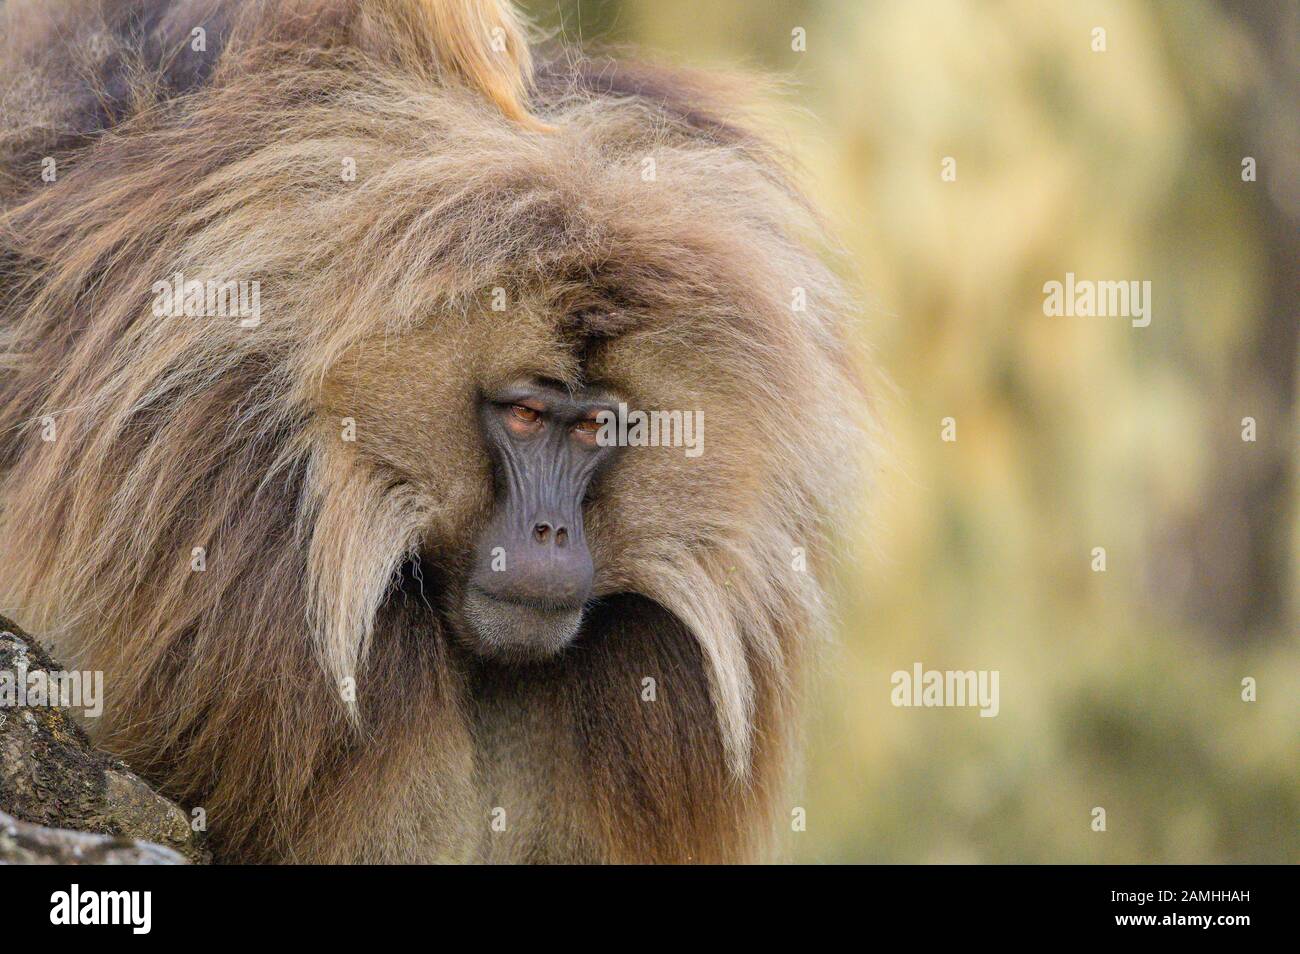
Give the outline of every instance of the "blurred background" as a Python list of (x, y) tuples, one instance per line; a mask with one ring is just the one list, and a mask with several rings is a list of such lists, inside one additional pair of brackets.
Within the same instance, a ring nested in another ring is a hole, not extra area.
[[(837, 581), (843, 618), (813, 700), (805, 778), (794, 802), (807, 809), (807, 830), (791, 836), (795, 860), (833, 862), (1300, 862), (1300, 417), (1297, 407), (1300, 156), (1296, 3), (1285, 0), (1003, 0), (525, 0), (522, 4), (541, 28), (594, 47), (633, 45), (648, 59), (767, 72), (788, 80), (773, 121), (847, 250), (842, 271), (863, 297), (861, 345), (892, 383), (880, 397), (889, 454)], [(983, 719), (974, 708), (893, 708), (890, 675), (920, 662), (926, 669), (999, 670), (1001, 711)], [(1044, 316), (1043, 284), (1069, 273), (1096, 280), (1150, 280), (1153, 320)], [(1106, 809), (1106, 832), (1093, 831), (1093, 808)], [(1257, 701), (1242, 700), (1245, 678), (1257, 681)], [(941, 420), (951, 417), (957, 440), (941, 440)]]

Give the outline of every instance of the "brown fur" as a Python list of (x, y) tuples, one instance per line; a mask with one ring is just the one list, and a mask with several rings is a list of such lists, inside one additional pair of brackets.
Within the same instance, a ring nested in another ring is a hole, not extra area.
[[(51, 636), (69, 664), (106, 671), (107, 707), (96, 737), (185, 804), (205, 807), (219, 855), (229, 860), (364, 861), (490, 860), (729, 861), (767, 857), (782, 818), (801, 671), (824, 616), (820, 586), (828, 528), (852, 486), (862, 407), (840, 342), (847, 301), (816, 253), (818, 223), (760, 142), (715, 107), (707, 80), (643, 67), (596, 69), (573, 57), (549, 61), (532, 76), (517, 24), (500, 4), (341, 0), (25, 2), (8, 3), (0, 96), (8, 108), (0, 146), (0, 337), (10, 370), (0, 372), (0, 610)], [(585, 513), (600, 595), (577, 644), (550, 663), (511, 667), (477, 661), (448, 637), (448, 600), (491, 502), (490, 465), (474, 424), (475, 395), (521, 374), (616, 385), (635, 407), (703, 410), (707, 452), (693, 460), (670, 448), (629, 449), (596, 486)], [(151, 285), (179, 271), (191, 279), (261, 280), (263, 321), (153, 317)], [(58, 72), (91, 31), (102, 36), (73, 84)], [(209, 51), (201, 62), (186, 46), (192, 24), (207, 23)], [(484, 24), (502, 24), (507, 53), (477, 44)], [(40, 182), (40, 157), (58, 158), (58, 182)], [(792, 570), (792, 548), (806, 547), (814, 573)], [(357, 679), (357, 703), (341, 700), (340, 680)], [(807, 289), (808, 311), (791, 310), (793, 287)], [(658, 701), (641, 701), (642, 678), (656, 679)], [(492, 288), (507, 289), (507, 311), (490, 309)], [(192, 548), (206, 548), (206, 571), (190, 570)], [(356, 181), (339, 178), (343, 157), (356, 159)], [(356, 442), (340, 440), (344, 417), (356, 420)], [(495, 807), (505, 809), (506, 831), (490, 829)], [(641, 179), (644, 157), (655, 158), (656, 180)], [(40, 440), (47, 414), (58, 439)]]

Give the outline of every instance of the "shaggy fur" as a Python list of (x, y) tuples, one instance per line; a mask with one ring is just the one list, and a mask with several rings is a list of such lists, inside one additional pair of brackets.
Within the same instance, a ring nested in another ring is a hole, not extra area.
[[(837, 502), (851, 494), (862, 404), (840, 340), (847, 302), (816, 253), (818, 223), (766, 149), (720, 110), (708, 81), (687, 74), (561, 57), (533, 67), (510, 11), (482, 0), (179, 0), (9, 0), (0, 63), (0, 351), (0, 611), (51, 637), (68, 665), (106, 671), (107, 705), (96, 739), (187, 806), (204, 806), (219, 856), (249, 861), (733, 861), (767, 857), (783, 819), (801, 670), (824, 615), (818, 579)], [(703, 410), (706, 453), (693, 459), (672, 448), (629, 448), (594, 487), (585, 511), (598, 595), (576, 644), (551, 662), (516, 667), (474, 659), (451, 638), (449, 607), (492, 502), (491, 467), (474, 422), (476, 395), (522, 375), (616, 387), (633, 407)], [(152, 286), (180, 271), (187, 279), (260, 280), (262, 320), (154, 317)], [(42, 157), (57, 159), (57, 182), (41, 181)], [(188, 46), (196, 24), (206, 26), (206, 53)], [(806, 289), (808, 309), (791, 309), (795, 287)], [(656, 702), (642, 700), (644, 678), (656, 680)], [(494, 288), (505, 289), (507, 309), (492, 310)]]

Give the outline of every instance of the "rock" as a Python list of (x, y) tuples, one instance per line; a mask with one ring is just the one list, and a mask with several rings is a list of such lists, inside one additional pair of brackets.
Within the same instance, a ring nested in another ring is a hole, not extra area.
[(187, 859), (176, 851), (148, 842), (125, 837), (104, 835), (32, 825), (0, 811), (0, 864), (79, 864), (116, 865), (187, 864)]
[[(96, 750), (65, 708), (49, 705), (14, 705), (0, 694), (0, 863), (44, 863), (142, 864), (208, 862), (210, 858), (183, 809), (153, 790), (122, 761)], [(0, 615), (0, 679), (17, 679), (35, 672), (60, 672), (60, 668), (37, 642), (9, 620)]]

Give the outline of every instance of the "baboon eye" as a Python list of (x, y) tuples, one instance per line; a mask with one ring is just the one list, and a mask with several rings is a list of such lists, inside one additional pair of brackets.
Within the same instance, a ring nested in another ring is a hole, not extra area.
[(531, 424), (540, 420), (541, 414), (538, 410), (519, 404), (513, 404), (510, 409), (512, 416), (521, 422)]
[(594, 417), (584, 419), (580, 421), (575, 425), (575, 429), (586, 434), (594, 434), (599, 428), (599, 423)]

